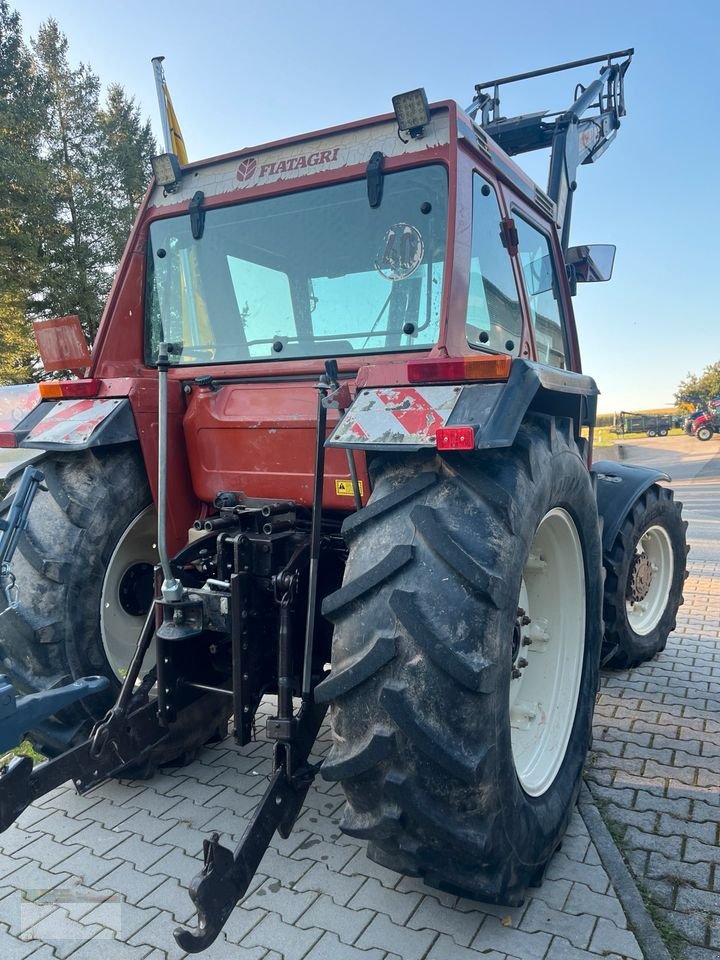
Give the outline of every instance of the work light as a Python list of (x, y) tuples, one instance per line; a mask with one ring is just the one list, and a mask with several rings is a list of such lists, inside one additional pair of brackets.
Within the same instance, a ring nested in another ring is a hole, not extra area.
[(156, 181), (158, 185), (168, 188), (174, 187), (181, 180), (181, 171), (179, 162), (177, 156), (172, 153), (166, 153), (151, 158), (151, 164)]
[(423, 136), (424, 128), (430, 121), (430, 115), (426, 93), (423, 87), (392, 97), (394, 111), (400, 132), (408, 132), (411, 137), (418, 138)]

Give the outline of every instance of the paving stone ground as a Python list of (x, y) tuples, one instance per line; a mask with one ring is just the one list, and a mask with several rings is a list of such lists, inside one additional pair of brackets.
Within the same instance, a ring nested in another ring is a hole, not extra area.
[[(682, 952), (686, 960), (719, 960), (720, 951), (720, 443), (700, 470), (679, 469), (673, 485), (689, 522), (689, 575), (677, 624), (665, 651), (652, 661), (630, 671), (606, 673), (595, 713), (593, 758), (586, 774), (590, 789), (617, 838), (639, 887), (650, 895), (665, 920), (675, 927), (684, 943)], [(695, 458), (698, 454), (690, 438), (686, 444)]]
[[(28, 809), (0, 839), (0, 960), (71, 958), (75, 960), (177, 960), (185, 955), (176, 947), (171, 930), (192, 918), (192, 905), (185, 888), (199, 868), (202, 839), (215, 829), (229, 842), (237, 842), (270, 772), (270, 744), (265, 740), (260, 719), (257, 744), (241, 750), (230, 741), (207, 749), (192, 765), (142, 783), (107, 783), (81, 798), (68, 786), (59, 788)], [(338, 824), (343, 801), (337, 786), (318, 781), (290, 839), (275, 838), (242, 905), (235, 909), (219, 940), (204, 955), (210, 960), (422, 960), (572, 960), (598, 957), (643, 959), (579, 813), (574, 815), (562, 849), (551, 863), (546, 880), (521, 909), (494, 908), (429, 890), (415, 880), (403, 878), (367, 860), (363, 845), (339, 833)], [(318, 749), (330, 746), (326, 729)]]
[[(145, 782), (112, 782), (80, 798), (66, 785), (33, 804), (0, 839), (0, 960), (178, 960), (183, 956), (172, 936), (173, 927), (193, 919), (186, 887), (199, 868), (202, 839), (216, 829), (230, 845), (238, 839), (266, 783), (270, 767), (270, 744), (265, 740), (260, 717), (257, 742), (241, 751), (231, 740), (207, 749), (193, 764)], [(339, 833), (342, 798), (337, 786), (318, 781), (289, 840), (274, 839), (244, 902), (234, 910), (218, 941), (204, 954), (209, 960), (588, 960), (644, 960), (581, 817), (575, 812), (562, 849), (551, 862), (546, 879), (520, 909), (494, 908), (429, 890), (416, 880), (403, 878), (367, 860), (363, 845)], [(643, 671), (608, 676), (600, 698), (594, 762), (590, 768), (591, 787), (620, 825), (632, 868), (654, 884), (652, 891), (673, 915), (682, 915), (699, 951), (688, 960), (716, 960), (720, 946), (713, 923), (720, 886), (717, 849), (718, 793), (718, 697), (717, 566), (704, 568), (700, 557), (693, 567), (682, 621), (666, 652)], [(329, 745), (326, 729), (318, 743), (318, 758)]]

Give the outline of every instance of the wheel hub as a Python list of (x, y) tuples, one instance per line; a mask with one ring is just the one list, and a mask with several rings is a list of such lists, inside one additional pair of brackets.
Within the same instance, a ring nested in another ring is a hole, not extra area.
[[(154, 507), (148, 507), (132, 520), (119, 540), (107, 565), (101, 593), (100, 625), (103, 649), (113, 671), (118, 679), (122, 679), (133, 655), (141, 627), (152, 602), (154, 591), (154, 564), (157, 560), (156, 535), (156, 516)], [(154, 652), (150, 651), (144, 661), (145, 669), (149, 668), (154, 661)]]
[(538, 526), (524, 567), (515, 621), (513, 625), (511, 677), (509, 685), (509, 707), (512, 751), (516, 774), (525, 793), (537, 797), (546, 792), (555, 779), (562, 764), (573, 726), (581, 680), (585, 639), (585, 568), (581, 541), (572, 516), (563, 508), (556, 506), (545, 515)]
[(629, 589), (629, 600), (632, 602), (639, 602), (645, 599), (650, 589), (652, 582), (654, 570), (650, 560), (644, 551), (635, 555), (633, 559), (628, 583)]
[(512, 657), (511, 679), (515, 680), (520, 678), (522, 674), (522, 670), (528, 665), (528, 660), (520, 656), (521, 648), (531, 645), (532, 641), (530, 637), (524, 634), (523, 628), (532, 623), (530, 618), (522, 607), (518, 607), (517, 614), (513, 630), (511, 658)]

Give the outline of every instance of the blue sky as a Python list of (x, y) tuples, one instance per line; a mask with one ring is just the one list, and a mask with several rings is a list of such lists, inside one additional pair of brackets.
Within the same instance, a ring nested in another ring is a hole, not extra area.
[[(273, 2), (102, 0), (9, 0), (22, 16), (26, 38), (52, 15), (69, 38), (71, 60), (89, 63), (104, 82), (120, 81), (150, 117), (161, 139), (150, 59), (163, 54), (168, 82), (191, 160), (390, 110), (392, 94), (423, 85), (431, 99), (455, 98), (464, 107), (471, 101), (475, 82), (634, 46), (637, 53), (626, 79), (627, 116), (615, 142), (596, 165), (580, 169), (571, 242), (611, 242), (619, 246), (612, 282), (582, 286), (574, 303), (585, 370), (599, 383), (601, 412), (671, 404), (678, 381), (720, 358), (720, 255), (717, 188), (720, 147), (717, 101), (720, 34), (720, 3), (707, 0), (678, 2), (631, 0), (609, 5), (521, 0), (511, 4), (396, 0), (382, 5), (333, 2)], [(503, 101), (504, 113), (563, 108), (571, 99), (575, 80), (592, 80), (594, 68), (520, 85), (515, 97)], [(524, 166), (544, 185), (545, 174), (535, 161)]]

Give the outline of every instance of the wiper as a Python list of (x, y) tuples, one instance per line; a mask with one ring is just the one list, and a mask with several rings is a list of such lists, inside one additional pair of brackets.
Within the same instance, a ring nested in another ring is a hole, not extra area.
[(195, 240), (201, 239), (204, 233), (205, 219), (205, 211), (202, 206), (204, 199), (204, 191), (197, 190), (190, 202), (189, 206), (190, 222), (192, 235)]
[(383, 168), (384, 160), (384, 154), (380, 151), (375, 151), (368, 162), (366, 171), (368, 200), (371, 208), (376, 208), (380, 206), (382, 199), (384, 179), (384, 172)]

